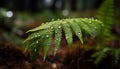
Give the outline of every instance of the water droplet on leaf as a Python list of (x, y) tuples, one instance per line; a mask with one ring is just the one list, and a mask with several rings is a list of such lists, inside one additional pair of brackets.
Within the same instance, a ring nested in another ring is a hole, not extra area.
[(62, 26), (58, 26), (59, 30), (61, 27)]
[(53, 29), (53, 27), (49, 27), (52, 29)]
[(80, 34), (80, 32), (77, 33)]
[(38, 36), (40, 36), (39, 34)]
[(36, 43), (39, 43), (37, 40)]
[(49, 35), (46, 35), (46, 37), (49, 37)]
[(37, 37), (37, 35), (34, 36)]
[(93, 22), (89, 21), (89, 25), (90, 24)]

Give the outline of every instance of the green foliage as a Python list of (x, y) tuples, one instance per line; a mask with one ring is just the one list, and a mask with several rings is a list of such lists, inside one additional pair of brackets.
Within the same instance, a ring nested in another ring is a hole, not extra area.
[[(83, 42), (83, 31), (86, 34), (88, 34), (92, 36), (93, 38), (97, 35), (99, 35), (98, 31), (99, 32), (100, 32), (102, 28), (103, 24), (102, 22), (96, 19), (90, 18), (71, 18), (66, 19), (63, 19), (59, 20), (59, 19), (55, 21), (50, 21), (52, 22), (45, 23), (38, 27), (30, 30), (26, 32), (31, 32), (31, 35), (28, 36), (24, 42), (26, 42), (27, 46), (26, 45), (26, 49), (31, 48), (32, 52), (31, 55), (35, 55), (39, 54), (35, 52), (38, 52), (42, 47), (44, 51), (44, 60), (49, 50), (52, 38), (54, 38), (54, 54), (56, 54), (56, 52), (60, 44), (62, 37), (62, 31), (64, 31), (65, 35), (65, 37), (69, 46), (72, 46), (72, 35), (76, 35), (80, 40), (82, 44)], [(31, 56), (34, 58), (35, 58), (35, 56)]]
[(105, 0), (102, 4), (98, 10), (98, 13), (97, 18), (103, 22), (105, 26), (104, 25), (105, 29), (103, 30), (104, 32), (102, 34), (102, 38), (104, 39), (100, 39), (104, 41), (103, 42), (107, 40), (107, 41), (113, 38), (109, 38), (112, 36), (110, 30), (112, 26), (115, 22), (114, 11), (115, 7), (114, 9), (114, 0)]
[(97, 52), (96, 52), (90, 57), (95, 58), (96, 58), (94, 62), (96, 64), (98, 64), (105, 58), (109, 55), (112, 57), (108, 57), (113, 59), (111, 59), (113, 62), (114, 65), (116, 63), (117, 65), (120, 61), (120, 49), (118, 49), (107, 47), (98, 47), (97, 50)]
[[(105, 0), (100, 7), (98, 11), (97, 19), (98, 18), (100, 20), (104, 23), (104, 29), (102, 34), (101, 35), (101, 40), (102, 42), (106, 42), (112, 39), (116, 39), (115, 38), (111, 33), (110, 29), (111, 29), (115, 22), (115, 18), (114, 11), (115, 13), (114, 9), (115, 11), (114, 4), (114, 0)], [(113, 48), (107, 47), (106, 47), (103, 45), (102, 45), (99, 47), (98, 45), (97, 52), (96, 52), (90, 57), (94, 58), (95, 58), (95, 59), (94, 63), (98, 65), (99, 67), (99, 65), (103, 60), (104, 62), (105, 57), (106, 58), (110, 59), (110, 62), (112, 62), (110, 66), (111, 67), (114, 65), (118, 65), (119, 67), (120, 59), (120, 49)]]
[(99, 51), (94, 53), (91, 57), (96, 58), (94, 62), (96, 64), (97, 64), (102, 61), (102, 59), (106, 57), (108, 52), (111, 50), (108, 48), (102, 48), (104, 49), (99, 49)]
[(104, 24), (110, 26), (114, 23), (114, 0), (105, 0), (100, 7), (98, 11), (98, 13), (97, 18), (101, 20), (101, 22), (102, 20)]
[[(103, 42), (107, 42), (108, 40), (115, 39), (115, 38), (111, 33), (110, 29), (111, 29), (115, 21), (115, 18), (114, 11), (115, 13), (114, 9), (115, 11), (114, 4), (114, 0), (105, 0), (100, 7), (98, 11), (98, 13), (97, 18), (103, 22), (104, 24), (104, 29), (102, 34), (101, 35), (101, 39), (102, 37), (101, 41)], [(120, 61), (120, 49), (117, 49), (106, 47), (104, 45), (99, 47), (98, 45), (97, 52), (96, 52), (91, 56), (95, 58), (95, 59), (94, 63), (97, 64), (98, 64), (102, 61), (104, 61), (102, 60), (108, 56), (108, 55), (112, 56), (109, 58), (114, 57), (110, 60), (113, 61), (113, 65), (115, 63), (119, 63)]]

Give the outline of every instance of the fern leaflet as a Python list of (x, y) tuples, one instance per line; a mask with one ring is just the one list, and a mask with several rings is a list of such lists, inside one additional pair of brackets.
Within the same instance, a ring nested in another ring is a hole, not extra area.
[(72, 36), (72, 32), (69, 24), (67, 23), (63, 23), (62, 26), (65, 33), (65, 35), (67, 42), (69, 46), (72, 46), (72, 39), (73, 41)]

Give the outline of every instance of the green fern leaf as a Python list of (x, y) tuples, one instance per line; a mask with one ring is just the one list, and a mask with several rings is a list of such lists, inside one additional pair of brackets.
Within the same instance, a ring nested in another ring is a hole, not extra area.
[(29, 46), (31, 49), (31, 56), (33, 61), (35, 61), (38, 55), (39, 51), (41, 47), (41, 43), (39, 39), (34, 42), (30, 44), (29, 42), (30, 45)]
[(47, 23), (49, 24), (42, 24), (42, 26), (38, 27), (35, 28), (28, 31), (27, 30), (27, 34), (28, 32), (32, 32), (42, 30), (46, 29), (50, 27), (51, 23)]
[(67, 23), (65, 23), (63, 22), (62, 26), (65, 33), (65, 37), (69, 46), (72, 46), (72, 42), (73, 40), (72, 36), (72, 32), (69, 24)]
[(81, 29), (77, 23), (71, 23), (70, 21), (70, 24), (72, 28), (76, 35), (76, 37), (77, 35), (80, 40), (82, 44), (83, 42), (83, 41)]
[(110, 52), (111, 49), (109, 48), (104, 48), (104, 50), (103, 48), (101, 52), (101, 50), (95, 53), (90, 57), (95, 58), (96, 58), (94, 62), (96, 64), (100, 63), (102, 60), (102, 59), (106, 57), (108, 52)]
[[(101, 22), (98, 22), (98, 20), (97, 19), (93, 19), (93, 18), (89, 19), (91, 21), (87, 22), (88, 18), (85, 18), (85, 19), (81, 19), (85, 24), (87, 24), (91, 30), (92, 33), (91, 36), (95, 37), (95, 35), (100, 35), (101, 32), (102, 26), (105, 26)], [(99, 24), (96, 24), (99, 23)], [(100, 24), (100, 25), (99, 24)]]
[(107, 25), (111, 26), (114, 22), (114, 0), (105, 0), (100, 7), (98, 11), (98, 13), (97, 18), (104, 22), (105, 24), (106, 25)]
[(41, 44), (34, 44), (34, 48), (33, 46), (32, 49), (31, 54), (32, 60), (35, 60), (37, 57), (40, 49), (37, 48), (41, 47), (39, 45)]
[(58, 25), (54, 27), (55, 31), (55, 43), (54, 54), (55, 56), (57, 49), (58, 51), (58, 48), (60, 44), (62, 36), (62, 29), (61, 25)]
[(51, 41), (52, 40), (52, 36), (53, 32), (52, 31), (48, 31), (48, 35), (47, 33), (44, 38), (45, 39), (47, 40), (44, 40), (43, 45), (44, 45), (43, 49), (44, 47), (44, 61), (49, 50)]
[[(92, 31), (93, 32), (92, 28), (89, 27), (88, 24), (86, 24), (82, 19), (81, 22), (77, 21), (76, 19), (76, 22), (78, 22), (79, 26), (88, 33), (93, 37), (95, 37), (95, 32), (93, 35)], [(92, 21), (88, 19), (87, 19), (88, 23)], [(88, 22), (88, 20), (89, 20), (89, 21)]]
[(104, 0), (104, 2), (103, 2), (98, 10), (97, 19), (101, 20), (104, 24), (103, 31), (102, 29), (103, 34), (102, 32), (101, 35), (100, 39), (99, 39), (101, 43), (108, 41), (111, 39), (114, 39), (110, 37), (114, 37), (113, 36), (111, 33), (110, 28), (111, 30), (113, 23), (114, 25), (115, 20), (115, 16), (114, 11), (115, 11), (114, 4), (114, 0)]
[(36, 34), (36, 32), (32, 34), (27, 37), (24, 41), (25, 42), (36, 38), (40, 38), (41, 36), (41, 32), (37, 32)]
[[(89, 34), (93, 37), (95, 37), (98, 32), (97, 31), (101, 29), (102, 22), (98, 20), (85, 18), (73, 18), (71, 19), (65, 19), (53, 21), (42, 25), (38, 27), (28, 31), (28, 32), (32, 32), (31, 33), (30, 37), (29, 35), (24, 42), (29, 44), (26, 46), (26, 50), (27, 49), (31, 48), (32, 50), (31, 56), (36, 57), (34, 58), (38, 57), (36, 56), (41, 48), (41, 46), (44, 50), (44, 59), (45, 59), (50, 47), (50, 44), (53, 37), (53, 33), (55, 35), (54, 40), (54, 46), (55, 44), (54, 50), (54, 54), (56, 54), (56, 50), (57, 51), (61, 41), (62, 37), (62, 30), (64, 31), (66, 40), (67, 40), (67, 42), (71, 47), (72, 43), (72, 39), (73, 40), (72, 36), (74, 32), (76, 36), (80, 39), (81, 43), (83, 43), (83, 38), (82, 34), (83, 36), (82, 32), (85, 30), (86, 32), (85, 33)], [(39, 40), (39, 44), (36, 44), (36, 42), (38, 42)], [(89, 24), (89, 22), (92, 22), (92, 24)], [(94, 28), (97, 27), (97, 29)]]

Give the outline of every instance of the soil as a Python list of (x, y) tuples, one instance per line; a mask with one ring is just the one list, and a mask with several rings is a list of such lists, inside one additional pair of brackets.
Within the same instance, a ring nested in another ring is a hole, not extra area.
[(39, 53), (38, 57), (35, 61), (31, 61), (33, 60), (30, 58), (30, 51), (26, 51), (28, 52), (24, 53), (24, 48), (20, 47), (22, 46), (17, 46), (12, 43), (6, 42), (0, 42), (0, 69), (54, 69), (52, 66), (53, 63), (50, 63), (50, 60), (43, 61), (43, 57), (40, 51), (40, 53)]
[(28, 55), (23, 53), (23, 49), (18, 46), (16, 46), (11, 43), (6, 42), (2, 42), (1, 44), (0, 42), (0, 69), (33, 69), (34, 67), (32, 64), (31, 60), (28, 56)]

